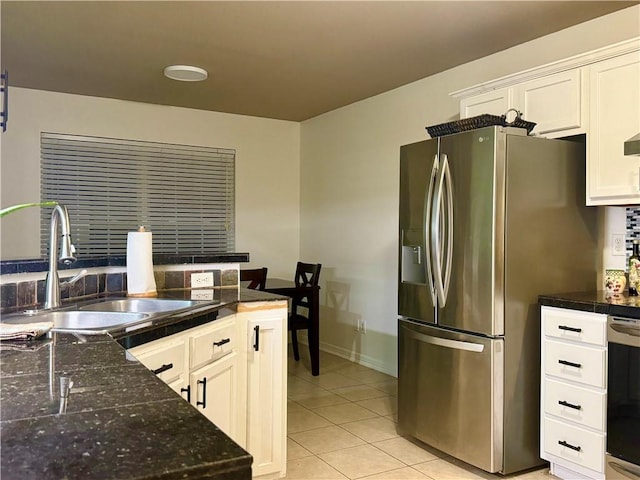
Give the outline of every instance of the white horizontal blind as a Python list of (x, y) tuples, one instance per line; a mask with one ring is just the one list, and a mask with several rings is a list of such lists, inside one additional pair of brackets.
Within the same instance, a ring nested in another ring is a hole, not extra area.
[[(80, 255), (118, 255), (126, 253), (127, 232), (136, 230), (141, 224), (153, 232), (153, 253), (203, 254), (233, 252), (235, 245), (235, 150), (51, 133), (42, 132), (41, 137), (41, 201), (54, 200), (66, 206), (70, 215), (73, 242)], [(44, 257), (47, 253), (51, 209), (42, 209), (41, 222), (41, 251)]]

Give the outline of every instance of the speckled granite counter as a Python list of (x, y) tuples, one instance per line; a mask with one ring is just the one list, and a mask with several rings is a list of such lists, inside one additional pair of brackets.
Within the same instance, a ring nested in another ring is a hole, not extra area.
[[(71, 334), (52, 334), (51, 338), (45, 338), (25, 343), (0, 343), (0, 433), (1, 439), (0, 478), (5, 479), (192, 479), (209, 478), (238, 480), (251, 478), (251, 456), (130, 355), (109, 335), (88, 336), (82, 340)], [(215, 308), (233, 308), (236, 303), (282, 299), (278, 295), (241, 289), (223, 293), (226, 300), (216, 304)], [(73, 379), (73, 386), (66, 401), (60, 400), (61, 377)], [(171, 321), (165, 320), (162, 328), (167, 328)]]
[(575, 292), (562, 294), (540, 295), (538, 299), (541, 305), (578, 310), (637, 319), (640, 319), (640, 297), (623, 295), (618, 297), (605, 298), (605, 291), (594, 291), (590, 292)]

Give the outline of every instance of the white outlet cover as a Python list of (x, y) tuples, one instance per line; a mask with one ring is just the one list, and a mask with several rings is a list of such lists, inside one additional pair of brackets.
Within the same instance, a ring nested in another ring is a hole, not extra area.
[(213, 276), (213, 272), (206, 272), (202, 273), (191, 273), (191, 288), (200, 288), (213, 287), (214, 285)]

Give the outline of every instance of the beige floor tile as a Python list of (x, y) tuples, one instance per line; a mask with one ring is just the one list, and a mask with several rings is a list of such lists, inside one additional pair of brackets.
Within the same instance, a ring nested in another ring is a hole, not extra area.
[(320, 458), (349, 478), (353, 479), (401, 468), (406, 466), (401, 462), (371, 445), (363, 445), (328, 453), (320, 454)]
[(317, 385), (299, 377), (290, 375), (288, 378), (287, 389), (288, 387), (288, 396), (294, 395), (311, 391), (317, 388)]
[(393, 414), (384, 416), (384, 418), (385, 418), (397, 425), (398, 422), (397, 411)]
[(287, 462), (287, 469), (286, 480), (344, 480), (348, 478), (339, 472), (316, 456), (293, 460)]
[(319, 454), (366, 444), (363, 440), (338, 426), (331, 426), (292, 434), (291, 433), (290, 438), (314, 454)]
[(391, 438), (400, 437), (396, 430), (395, 424), (391, 421), (385, 418), (379, 417), (343, 424), (342, 428), (370, 443), (391, 439)]
[(386, 396), (373, 399), (369, 399), (356, 402), (359, 405), (372, 411), (377, 414), (382, 416), (393, 415), (397, 412), (397, 397), (393, 396)]
[(339, 425), (340, 424), (378, 417), (375, 413), (354, 403), (349, 402), (343, 404), (328, 406), (314, 409), (314, 412), (332, 422)]
[(319, 428), (332, 425), (328, 420), (305, 408), (300, 406), (299, 408), (289, 408), (288, 415), (287, 430), (288, 434)]
[(334, 370), (336, 374), (337, 373), (344, 375), (356, 375), (364, 373), (372, 372), (372, 369), (356, 363), (351, 362)]
[(370, 385), (373, 384), (377, 384), (390, 382), (396, 379), (386, 374), (372, 369), (368, 369), (368, 371), (355, 373), (347, 373), (343, 374), (344, 376), (356, 379), (362, 383)]
[(287, 440), (287, 460), (294, 460), (311, 456), (313, 456), (313, 453), (306, 449), (302, 446), (293, 440), (289, 437)]
[(289, 395), (289, 399), (298, 403), (307, 408), (311, 409), (339, 404), (347, 403), (349, 401), (343, 397), (329, 391), (320, 387), (318, 387), (313, 390), (299, 394), (293, 395)]
[(369, 476), (364, 477), (360, 480), (427, 480), (430, 478), (418, 471), (410, 467), (404, 467), (404, 468), (393, 470), (386, 472)]
[(353, 386), (342, 387), (333, 389), (331, 391), (351, 401), (357, 401), (387, 396), (387, 393), (367, 385), (355, 385)]
[(373, 383), (368, 386), (370, 386), (377, 389), (382, 391), (389, 395), (397, 396), (397, 379), (391, 379), (385, 381)]
[(448, 456), (447, 458), (434, 460), (414, 465), (413, 468), (436, 480), (467, 480), (492, 479), (497, 477), (471, 466), (458, 461)]
[(360, 380), (348, 377), (332, 372), (328, 372), (312, 378), (310, 382), (327, 389), (333, 389), (341, 387), (351, 386), (361, 384), (364, 382)]
[(408, 465), (414, 465), (446, 456), (444, 453), (423, 444), (418, 444), (402, 437), (398, 437), (391, 439), (373, 443), (373, 445), (389, 454)]
[(549, 468), (546, 465), (545, 467), (518, 473), (512, 475), (504, 476), (501, 478), (512, 480), (549, 480), (558, 478), (552, 475), (551, 475)]

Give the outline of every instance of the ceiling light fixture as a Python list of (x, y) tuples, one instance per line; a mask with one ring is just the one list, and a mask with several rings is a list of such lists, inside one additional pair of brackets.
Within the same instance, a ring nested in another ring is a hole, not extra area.
[(186, 65), (172, 65), (164, 68), (164, 75), (169, 78), (174, 80), (191, 82), (200, 81), (207, 79), (208, 75), (207, 71), (198, 67)]

